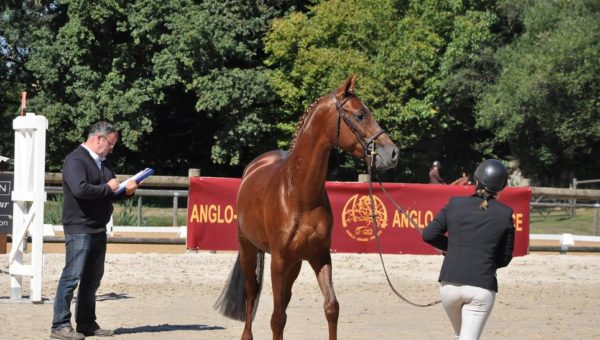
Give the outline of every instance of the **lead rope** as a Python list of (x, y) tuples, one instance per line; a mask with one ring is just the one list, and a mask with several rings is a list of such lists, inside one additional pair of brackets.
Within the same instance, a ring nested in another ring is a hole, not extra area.
[[(382, 254), (382, 249), (378, 235), (378, 229), (377, 215), (375, 210), (375, 206), (372, 182), (372, 169), (375, 165), (376, 152), (373, 147), (370, 156), (371, 159), (367, 163), (369, 179), (369, 194), (371, 209), (371, 217), (373, 221), (375, 238), (379, 256), (386, 279), (392, 291), (403, 301), (413, 306), (420, 307), (427, 307), (435, 305), (441, 302), (441, 300), (437, 300), (426, 304), (420, 304), (413, 302), (406, 298), (396, 290), (389, 277)], [(418, 228), (417, 224), (413, 220), (404, 210), (392, 200), (393, 204), (407, 217), (411, 224), (412, 224)], [(379, 181), (382, 188), (388, 197), (389, 198), (389, 196)]]

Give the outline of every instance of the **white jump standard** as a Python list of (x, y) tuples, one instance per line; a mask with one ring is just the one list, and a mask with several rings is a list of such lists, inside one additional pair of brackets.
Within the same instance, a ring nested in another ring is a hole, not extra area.
[[(11, 301), (20, 301), (23, 297), (23, 276), (30, 277), (30, 288), (29, 299), (34, 303), (42, 301), (41, 293), (43, 266), (43, 228), (44, 204), (46, 200), (45, 183), (45, 163), (46, 131), (48, 127), (48, 121), (44, 116), (28, 113), (13, 120), (13, 128), (15, 132), (14, 177), (14, 188), (12, 193), (13, 207), (13, 220), (12, 245), (9, 257), (9, 271), (11, 278)], [(28, 235), (32, 237), (31, 258), (31, 264), (25, 264), (23, 256)]]

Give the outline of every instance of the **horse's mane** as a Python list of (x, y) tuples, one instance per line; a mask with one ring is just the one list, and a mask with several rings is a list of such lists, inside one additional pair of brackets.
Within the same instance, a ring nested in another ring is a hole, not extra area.
[(299, 119), (297, 126), (289, 151), (293, 150), (297, 139), (304, 125), (307, 118), (312, 112), (314, 108), (319, 102), (321, 98), (317, 98), (315, 101), (314, 100)]

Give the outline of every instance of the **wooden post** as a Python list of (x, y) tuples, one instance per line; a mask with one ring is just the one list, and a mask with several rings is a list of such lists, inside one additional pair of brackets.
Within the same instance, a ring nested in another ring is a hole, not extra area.
[(179, 196), (178, 192), (174, 192), (173, 199), (173, 220), (172, 225), (174, 226), (178, 226), (178, 196)]
[[(201, 175), (201, 170), (196, 168), (190, 168), (188, 171), (188, 178), (189, 178), (194, 177), (200, 177)], [(186, 252), (192, 252), (197, 253), (199, 249), (191, 249), (187, 248), (187, 239), (186, 241)], [(187, 207), (189, 207), (189, 201), (190, 197), (189, 192), (188, 190), (188, 198)], [(188, 183), (189, 183), (189, 179), (188, 179)], [(186, 220), (186, 224), (187, 226), (187, 222)], [(187, 217), (187, 212), (186, 215)], [(216, 251), (211, 251), (214, 252)]]
[(593, 225), (594, 232), (593, 236), (598, 236), (599, 234), (600, 213), (600, 203), (595, 203), (594, 206)]
[[(574, 218), (576, 215), (576, 206), (575, 206), (577, 202), (575, 198), (573, 198), (570, 203), (574, 206), (571, 209), (571, 218)], [(578, 183), (576, 178), (573, 178), (572, 181), (572, 189), (575, 189), (576, 191)]]
[(200, 177), (201, 175), (201, 170), (196, 168), (190, 168), (188, 171), (188, 177)]
[(0, 254), (6, 254), (7, 252), (7, 234), (1, 233), (0, 234)]
[(369, 174), (359, 174), (358, 178), (358, 182), (365, 183), (369, 183), (370, 179)]
[(142, 196), (140, 196), (138, 197), (137, 210), (137, 226), (142, 226), (143, 217), (142, 214)]

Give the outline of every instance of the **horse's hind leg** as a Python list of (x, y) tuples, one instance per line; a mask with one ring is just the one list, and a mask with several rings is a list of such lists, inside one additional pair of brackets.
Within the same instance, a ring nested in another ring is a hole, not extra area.
[(285, 279), (286, 279), (284, 289), (285, 294), (284, 297), (284, 312), (288, 306), (292, 296), (292, 287), (300, 272), (302, 264), (302, 261), (301, 261), (291, 266), (291, 267), (287, 272)]
[[(252, 327), (252, 323), (257, 304), (260, 296), (260, 292), (262, 284), (262, 270), (264, 255), (260, 250), (246, 240), (240, 239), (240, 266), (245, 279), (244, 285), (246, 294), (246, 302), (245, 325), (241, 340), (253, 340)], [(260, 272), (257, 276), (257, 264), (258, 264)], [(261, 260), (261, 264), (257, 262)]]
[(288, 263), (279, 256), (275, 255), (272, 255), (271, 270), (271, 277), (274, 303), (274, 307), (271, 319), (271, 325), (273, 340), (279, 340), (283, 339), (283, 332), (287, 319), (286, 309), (291, 299), (292, 293), (292, 287), (294, 282), (299, 275), (302, 263), (301, 261), (294, 263)]
[(320, 258), (309, 261), (317, 277), (319, 286), (324, 296), (324, 309), (326, 318), (328, 322), (329, 335), (329, 339), (333, 340), (337, 339), (337, 326), (339, 314), (339, 305), (333, 288), (332, 277), (331, 255), (328, 253)]

